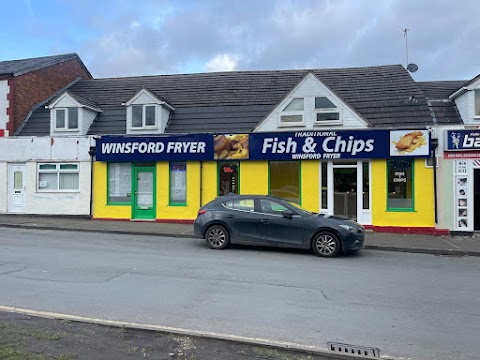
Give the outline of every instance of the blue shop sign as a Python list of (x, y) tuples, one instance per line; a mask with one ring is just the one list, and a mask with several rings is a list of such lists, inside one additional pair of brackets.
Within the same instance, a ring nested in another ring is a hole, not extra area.
[(424, 130), (369, 130), (347, 131), (302, 131), (291, 133), (254, 133), (249, 135), (249, 159), (254, 160), (304, 160), (363, 159), (402, 157), (430, 157), (430, 131)]
[(450, 130), (446, 132), (446, 151), (480, 151), (480, 131), (476, 130)]
[(121, 162), (179, 161), (198, 160), (213, 160), (213, 139), (212, 135), (206, 134), (194, 134), (192, 135), (152, 137), (126, 137), (104, 136), (97, 140), (96, 145), (96, 160), (100, 161)]

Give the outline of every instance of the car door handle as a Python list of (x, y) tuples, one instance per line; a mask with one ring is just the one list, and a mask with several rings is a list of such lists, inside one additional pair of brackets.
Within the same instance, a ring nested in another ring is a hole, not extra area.
[(234, 216), (232, 215), (228, 215), (225, 217), (230, 218), (234, 218)]
[(269, 224), (270, 222), (270, 221), (266, 219), (262, 219), (261, 222), (265, 224)]

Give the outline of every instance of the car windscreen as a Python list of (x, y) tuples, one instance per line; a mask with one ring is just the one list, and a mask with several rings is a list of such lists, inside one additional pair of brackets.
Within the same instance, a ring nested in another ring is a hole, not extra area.
[(294, 207), (296, 211), (300, 212), (299, 213), (312, 215), (315, 214), (303, 208), (298, 204), (293, 202), (288, 201), (288, 204)]

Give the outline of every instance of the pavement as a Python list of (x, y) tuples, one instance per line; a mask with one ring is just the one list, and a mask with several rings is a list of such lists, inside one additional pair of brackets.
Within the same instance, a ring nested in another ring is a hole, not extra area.
[[(193, 228), (192, 224), (165, 223), (144, 221), (112, 220), (97, 220), (87, 217), (22, 215), (0, 214), (0, 227), (32, 229), (115, 233), (121, 234), (144, 235), (186, 238), (194, 238)], [(391, 233), (367, 231), (365, 248), (370, 249), (441, 255), (462, 256), (480, 256), (480, 233), (472, 236), (443, 236)]]

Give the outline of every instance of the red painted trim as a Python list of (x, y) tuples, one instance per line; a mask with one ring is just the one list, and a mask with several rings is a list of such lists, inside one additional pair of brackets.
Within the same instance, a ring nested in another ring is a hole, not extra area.
[(8, 119), (6, 124), (6, 128), (9, 132), (10, 135), (13, 135), (15, 131), (14, 117), (15, 113), (14, 108), (15, 86), (15, 82), (14, 79), (9, 79), (8, 82), (9, 90), (9, 94), (7, 95), (7, 99), (9, 103), (7, 110)]
[(364, 227), (369, 230), (373, 230), (375, 232), (395, 233), (412, 234), (434, 235), (437, 236), (445, 236), (450, 234), (450, 231), (447, 229), (439, 229), (432, 227), (412, 227), (390, 226), (383, 226), (365, 225)]
[(0, 129), (0, 137), (4, 137), (4, 130), (2, 129)]
[[(193, 224), (195, 220), (190, 220), (170, 219), (155, 219), (154, 222), (159, 223), (165, 223), (184, 224)], [(92, 220), (109, 221), (131, 221), (134, 219), (125, 219), (105, 218), (92, 218)], [(133, 221), (138, 222), (146, 222), (150, 223), (153, 221), (149, 220), (136, 219)]]

